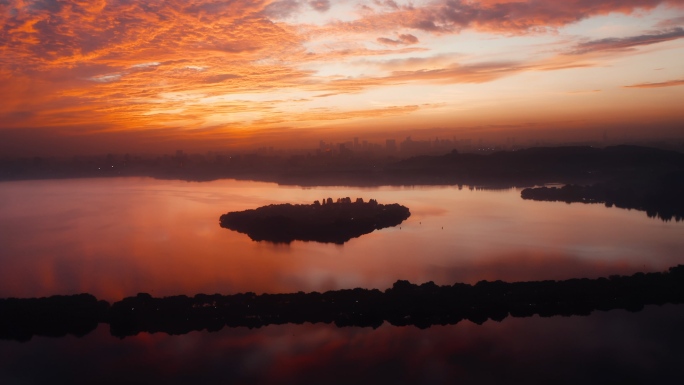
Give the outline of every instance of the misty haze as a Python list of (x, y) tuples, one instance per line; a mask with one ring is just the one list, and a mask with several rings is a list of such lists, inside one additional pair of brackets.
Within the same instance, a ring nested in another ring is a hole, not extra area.
[(684, 375), (684, 151), (684, 2), (680, 0), (612, 1), (452, 0), (195, 0), (145, 1), (9, 0), (0, 2), (0, 384), (184, 384), (425, 384), (674, 383)]

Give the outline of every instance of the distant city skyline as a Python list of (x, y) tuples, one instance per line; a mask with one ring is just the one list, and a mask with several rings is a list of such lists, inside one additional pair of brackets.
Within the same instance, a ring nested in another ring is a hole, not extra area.
[(91, 1), (11, 0), (0, 3), (0, 156), (79, 155), (128, 152), (169, 153), (180, 147), (189, 152), (249, 149), (272, 146), (291, 149), (317, 146), (318, 141), (345, 142), (355, 137), (383, 145), (393, 137), (397, 145), (407, 137), (496, 140), (590, 141), (657, 138), (684, 138), (684, 0), (587, 0), (549, 1), (527, 0), (415, 0), (410, 2), (390, 0), (249, 0)]

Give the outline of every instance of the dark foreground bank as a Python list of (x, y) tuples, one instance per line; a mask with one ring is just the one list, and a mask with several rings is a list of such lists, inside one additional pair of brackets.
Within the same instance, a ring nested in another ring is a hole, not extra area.
[(684, 304), (684, 264), (662, 273), (638, 273), (631, 276), (612, 276), (608, 278), (521, 282), (483, 281), (473, 285), (459, 283), (449, 286), (439, 286), (431, 282), (417, 285), (401, 280), (383, 292), (376, 289), (355, 289), (308, 293), (270, 294), (241, 293), (232, 295), (203, 295), (156, 298), (144, 293), (110, 304), (89, 294), (25, 299), (0, 299), (0, 339), (26, 341), (35, 336), (85, 335), (94, 330), (99, 323), (109, 323), (112, 336), (122, 337), (132, 336), (141, 332), (179, 334), (202, 330), (217, 331), (225, 326), (255, 328), (273, 324), (332, 323), (338, 326), (378, 327), (385, 322), (398, 326), (412, 325), (420, 328), (457, 323), (465, 319), (480, 324), (490, 319), (500, 321), (507, 317), (588, 315), (595, 310), (625, 309), (639, 312), (645, 305)]

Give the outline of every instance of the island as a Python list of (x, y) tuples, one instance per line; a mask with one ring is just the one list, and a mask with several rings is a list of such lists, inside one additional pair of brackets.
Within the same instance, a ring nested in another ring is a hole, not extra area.
[(220, 216), (220, 225), (225, 228), (246, 234), (254, 241), (266, 241), (274, 243), (284, 243), (288, 244), (295, 240), (342, 244), (353, 238), (381, 229), (399, 225), (411, 215), (407, 207), (397, 204), (379, 204), (374, 198), (365, 203), (362, 198), (357, 198), (353, 203), (350, 197), (336, 199), (328, 198), (309, 205), (298, 205), (288, 204), (270, 205), (238, 212), (230, 212)]

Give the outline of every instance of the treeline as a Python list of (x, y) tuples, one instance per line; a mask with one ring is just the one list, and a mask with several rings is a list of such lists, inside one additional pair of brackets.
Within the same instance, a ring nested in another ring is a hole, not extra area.
[(0, 339), (26, 341), (35, 336), (85, 335), (96, 328), (99, 323), (109, 323), (111, 335), (122, 338), (144, 332), (152, 333), (183, 334), (193, 331), (217, 331), (226, 326), (256, 328), (273, 324), (329, 323), (339, 326), (378, 327), (385, 322), (398, 326), (412, 325), (420, 328), (457, 323), (466, 320), (479, 324), (489, 320), (500, 321), (508, 317), (588, 315), (596, 310), (624, 309), (637, 312), (649, 304), (684, 304), (684, 264), (662, 273), (638, 273), (631, 276), (612, 276), (608, 278), (506, 283), (501, 281), (481, 281), (474, 285), (460, 283), (440, 287), (432, 282), (416, 285), (406, 281), (398, 281), (384, 292), (376, 289), (356, 289), (306, 293), (268, 294), (243, 293), (234, 295), (204, 294), (156, 298), (144, 293), (110, 304), (87, 294), (31, 299), (0, 299)]

